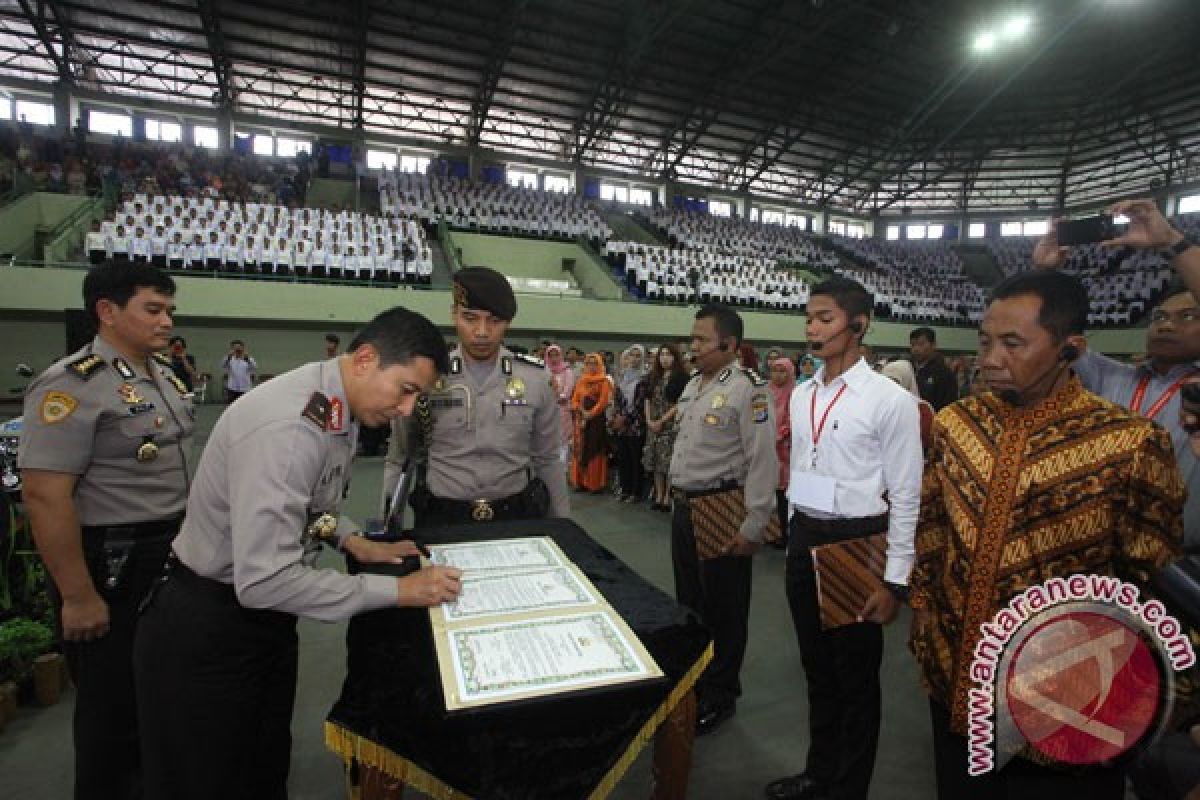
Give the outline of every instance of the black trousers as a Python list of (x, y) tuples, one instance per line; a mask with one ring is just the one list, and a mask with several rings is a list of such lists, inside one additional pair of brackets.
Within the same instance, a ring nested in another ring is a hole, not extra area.
[(949, 709), (932, 699), (930, 705), (938, 796), (939, 800), (1059, 800), (1070, 797), (1091, 800), (1123, 800), (1125, 793), (1124, 773), (1117, 767), (1093, 767), (1084, 772), (1066, 772), (1039, 765), (1021, 758), (1014, 758), (998, 771), (975, 777), (968, 775), (968, 743), (966, 737), (957, 735), (949, 729)]
[(725, 556), (707, 560), (699, 559), (689, 510), (686, 504), (677, 500), (674, 506), (671, 543), (673, 567), (677, 601), (696, 612), (712, 631), (714, 642), (714, 658), (699, 681), (697, 688), (698, 699), (705, 702), (721, 704), (735, 701), (741, 695), (740, 672), (746, 649), (752, 582), (752, 557)]
[(244, 609), (237, 601), (232, 586), (200, 578), (177, 562), (142, 614), (134, 650), (146, 800), (211, 800), (215, 798), (286, 800), (291, 744), (290, 726), (297, 678), (296, 618), (290, 614)]
[[(88, 642), (61, 642), (73, 682), (77, 687), (73, 721), (73, 739), (75, 751), (75, 795), (76, 800), (142, 798), (142, 779), (132, 657), (138, 606), (160, 572), (178, 524), (173, 523), (170, 533), (135, 539), (114, 586), (107, 585), (110, 559), (105, 550), (105, 536), (86, 530), (83, 537), (84, 556), (92, 582), (110, 610), (110, 630), (104, 637)], [(61, 600), (55, 591), (52, 602), (61, 613)], [(120, 551), (110, 551), (118, 560)]]
[(620, 485), (623, 492), (638, 498), (642, 496), (644, 488), (644, 471), (642, 465), (642, 453), (645, 442), (644, 436), (615, 436), (616, 451)]
[(826, 786), (830, 797), (836, 800), (866, 800), (876, 757), (881, 713), (881, 694), (879, 678), (883, 641), (882, 626), (870, 622), (848, 625), (828, 631), (822, 630), (816, 591), (816, 581), (809, 548), (823, 542), (804, 529), (802, 517), (793, 514), (790, 527), (785, 574), (786, 592), (807, 681), (810, 737), (806, 771), (812, 779)]

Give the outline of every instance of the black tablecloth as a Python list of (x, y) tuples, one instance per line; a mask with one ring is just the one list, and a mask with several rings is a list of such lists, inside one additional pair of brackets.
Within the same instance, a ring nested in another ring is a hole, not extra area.
[(584, 798), (612, 787), (675, 704), (692, 686), (710, 655), (708, 630), (694, 616), (635, 573), (568, 519), (445, 526), (420, 532), (426, 544), (549, 535), (633, 629), (665, 674), (668, 680), (446, 714), (427, 610), (391, 609), (360, 615), (350, 623), (348, 634), (348, 673), (341, 695), (328, 716), (326, 735), (329, 746), (352, 762), (378, 767), (395, 777), (437, 797), (523, 798)]

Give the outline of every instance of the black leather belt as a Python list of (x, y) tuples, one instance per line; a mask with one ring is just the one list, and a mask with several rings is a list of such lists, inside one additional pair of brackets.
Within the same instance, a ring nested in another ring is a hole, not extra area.
[(720, 486), (711, 488), (696, 490), (687, 490), (675, 488), (671, 490), (672, 497), (676, 500), (686, 504), (687, 500), (699, 497), (703, 497), (728, 491), (739, 487), (741, 485), (734, 481), (723, 481)]
[(153, 538), (177, 534), (183, 521), (183, 514), (163, 520), (115, 525), (93, 526), (81, 526), (81, 531), (85, 537), (113, 537), (133, 539)]
[(534, 499), (536, 488), (532, 481), (527, 487), (520, 492), (503, 498), (492, 500), (482, 498), (470, 501), (462, 501), (434, 496), (426, 491), (418, 497), (414, 497), (414, 509), (419, 509), (419, 514), (426, 514), (458, 521), (468, 521), (483, 522), (541, 517), (542, 513)]
[(812, 517), (800, 511), (793, 509), (792, 524), (799, 525), (806, 534), (817, 536), (826, 541), (839, 541), (859, 538), (885, 532), (888, 528), (889, 516), (885, 514), (868, 517), (829, 519)]

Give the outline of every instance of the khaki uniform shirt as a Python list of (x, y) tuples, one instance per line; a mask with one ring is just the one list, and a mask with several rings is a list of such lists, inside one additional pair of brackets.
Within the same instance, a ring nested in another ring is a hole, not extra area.
[(168, 364), (156, 358), (142, 365), (129, 364), (108, 342), (98, 336), (86, 347), (51, 366), (27, 388), (18, 467), (79, 475), (74, 492), (75, 509), (82, 526), (126, 525), (167, 519), (183, 512), (188, 490), (194, 413), (191, 393), (173, 374)]
[(733, 365), (724, 369), (701, 389), (701, 375), (691, 378), (678, 402), (677, 433), (669, 471), (671, 485), (686, 492), (717, 488), (730, 480), (744, 487), (747, 512), (739, 533), (748, 541), (761, 542), (765, 527), (776, 510), (775, 488), (778, 482), (779, 469), (775, 446), (774, 410), (767, 384), (753, 372)]
[[(234, 585), (239, 601), (246, 607), (278, 610), (327, 621), (344, 619), (360, 612), (395, 605), (397, 598), (396, 578), (378, 575), (350, 576), (337, 571), (313, 569), (305, 563), (308, 523), (321, 513), (337, 514), (349, 475), (357, 437), (357, 424), (350, 418), (339, 363), (336, 359), (308, 364), (277, 377), (248, 393), (225, 411), (214, 428), (198, 465), (183, 527), (173, 546), (180, 560), (199, 575)], [(356, 528), (352, 521), (341, 517), (338, 527), (339, 543)]]
[[(561, 425), (559, 407), (549, 374), (539, 363), (516, 357), (503, 347), (484, 381), (478, 383), (457, 348), (451, 352), (451, 372), (441, 379), (428, 398), (433, 420), (426, 477), (427, 488), (435, 497), (468, 502), (480, 499), (497, 500), (523, 491), (533, 476), (543, 479), (551, 499), (550, 517), (565, 517), (570, 514), (564, 466), (559, 456)], [(388, 498), (420, 430), (418, 416), (395, 419), (385, 468), (384, 491)]]

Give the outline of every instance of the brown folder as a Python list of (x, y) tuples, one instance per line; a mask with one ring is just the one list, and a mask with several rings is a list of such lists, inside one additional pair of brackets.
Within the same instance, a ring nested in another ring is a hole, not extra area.
[[(735, 488), (689, 498), (688, 503), (698, 554), (703, 561), (721, 556), (728, 545), (738, 533), (747, 514), (743, 487)], [(764, 532), (764, 542), (773, 543), (783, 538), (778, 515), (772, 513)]]
[(858, 622), (858, 616), (867, 598), (882, 586), (886, 555), (887, 534), (879, 534), (813, 547), (811, 551), (816, 577), (818, 602), (822, 627), (827, 630)]

